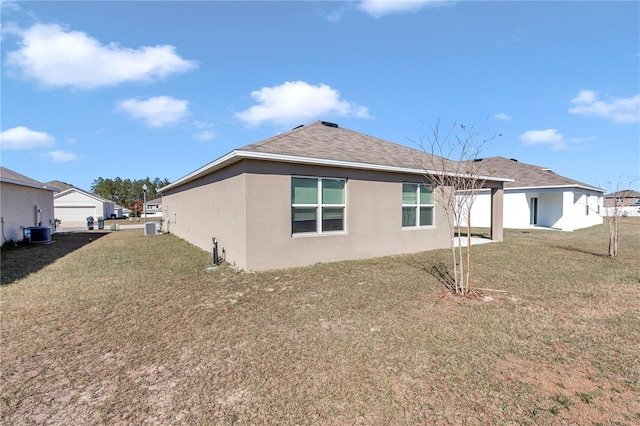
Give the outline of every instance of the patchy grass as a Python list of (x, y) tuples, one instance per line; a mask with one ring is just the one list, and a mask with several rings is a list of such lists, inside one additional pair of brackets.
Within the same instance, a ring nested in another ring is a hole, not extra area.
[[(450, 253), (446, 250), (261, 273), (241, 273), (226, 267), (207, 273), (210, 255), (170, 235), (144, 237), (141, 230), (113, 232), (60, 253), (1, 287), (1, 413), (2, 424), (129, 424), (133, 423), (246, 424), (603, 424), (633, 425), (640, 419), (640, 265), (640, 221), (628, 219), (621, 224), (620, 258), (607, 258), (607, 225), (569, 233), (546, 231), (505, 231), (505, 243), (474, 246), (474, 285), (479, 294), (493, 299), (458, 298), (445, 292), (438, 278), (428, 272), (438, 265), (448, 265)], [(38, 259), (65, 242), (57, 236), (55, 244), (2, 251), (3, 284), (8, 256)]]

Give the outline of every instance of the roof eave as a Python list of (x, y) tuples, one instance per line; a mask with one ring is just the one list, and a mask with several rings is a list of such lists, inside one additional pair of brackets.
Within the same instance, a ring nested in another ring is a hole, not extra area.
[[(435, 175), (443, 173), (441, 172), (432, 170), (416, 168), (412, 168), (346, 161), (297, 156), (282, 154), (235, 150), (166, 186), (159, 189), (159, 192), (167, 191), (197, 179), (234, 163), (243, 159), (249, 159), (322, 166), (366, 170), (424, 175)], [(513, 182), (514, 179), (489, 176), (474, 176), (463, 174), (458, 174), (451, 172), (446, 172), (445, 176), (456, 176), (473, 178), (478, 180), (500, 182)]]
[(22, 181), (1, 177), (0, 182), (13, 184), (27, 187), (55, 192), (57, 190), (54, 188), (43, 185), (34, 184)]
[(604, 190), (600, 189), (601, 188), (592, 187), (584, 185), (572, 185), (566, 184), (568, 185), (552, 185), (532, 186), (510, 187), (505, 187), (504, 190), (507, 191), (533, 190), (555, 189), (578, 188), (592, 191), (596, 192), (600, 192), (604, 194)]

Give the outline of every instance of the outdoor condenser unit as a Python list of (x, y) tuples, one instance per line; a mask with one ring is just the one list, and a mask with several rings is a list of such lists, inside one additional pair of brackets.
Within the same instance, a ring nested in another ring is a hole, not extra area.
[(154, 222), (147, 222), (144, 227), (145, 233), (145, 235), (156, 235), (157, 233), (156, 223)]

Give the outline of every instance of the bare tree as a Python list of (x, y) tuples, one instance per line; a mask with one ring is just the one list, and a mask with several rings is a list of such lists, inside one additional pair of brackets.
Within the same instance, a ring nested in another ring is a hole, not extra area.
[[(480, 133), (475, 128), (455, 123), (445, 135), (441, 134), (439, 123), (432, 128), (430, 137), (417, 143), (427, 155), (420, 167), (425, 170), (424, 185), (433, 192), (446, 217), (450, 233), (453, 270), (453, 291), (463, 294), (468, 293), (472, 288), (471, 210), (478, 191), (484, 184), (484, 178), (480, 175), (475, 163), (486, 142), (492, 138), (485, 140), (480, 140)], [(466, 250), (463, 249), (463, 224), (466, 224), (466, 231), (467, 239)]]
[[(612, 184), (611, 182), (606, 186), (612, 190), (611, 194), (613, 199), (613, 205), (604, 207), (605, 213), (604, 217), (609, 226), (609, 240), (608, 255), (611, 257), (618, 257), (619, 228), (620, 219), (626, 215), (626, 209), (623, 202), (619, 202), (618, 200), (623, 200), (629, 196), (632, 191), (628, 189), (621, 190), (622, 182), (626, 180), (621, 177), (616, 184)], [(628, 187), (630, 186), (639, 179), (634, 179), (627, 182), (624, 186)]]

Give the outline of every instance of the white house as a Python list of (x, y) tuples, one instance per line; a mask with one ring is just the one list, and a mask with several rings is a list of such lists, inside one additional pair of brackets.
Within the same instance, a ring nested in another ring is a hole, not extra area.
[[(603, 223), (603, 190), (599, 188), (558, 175), (548, 168), (522, 163), (516, 160), (500, 157), (492, 157), (477, 160), (474, 164), (478, 174), (491, 176), (495, 175), (513, 178), (515, 182), (505, 182), (504, 187), (503, 228), (520, 228), (543, 227), (571, 231)], [(476, 195), (471, 212), (471, 226), (488, 227), (490, 222), (490, 196), (486, 190), (482, 190)]]
[(115, 214), (115, 203), (72, 186), (54, 195), (54, 199), (55, 217), (60, 220), (65, 225), (72, 223), (86, 222), (87, 217), (91, 216), (95, 219), (101, 218), (108, 218)]
[(8, 241), (23, 241), (23, 229), (31, 227), (50, 227), (50, 233), (55, 232), (53, 195), (54, 189), (46, 186), (42, 183), (3, 167), (0, 167), (0, 219), (2, 228), (1, 245)]

